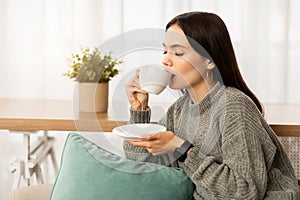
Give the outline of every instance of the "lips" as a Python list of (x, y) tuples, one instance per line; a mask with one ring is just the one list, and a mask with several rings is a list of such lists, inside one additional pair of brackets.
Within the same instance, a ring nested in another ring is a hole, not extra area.
[(174, 71), (169, 69), (164, 69), (171, 74), (170, 80), (172, 80), (176, 75)]
[(171, 84), (174, 83), (174, 78), (175, 80), (176, 75), (172, 74), (170, 78), (170, 82)]

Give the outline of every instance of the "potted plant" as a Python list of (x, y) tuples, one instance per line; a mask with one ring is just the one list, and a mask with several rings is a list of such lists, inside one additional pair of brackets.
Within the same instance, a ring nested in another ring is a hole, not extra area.
[(79, 82), (78, 91), (78, 101), (79, 111), (86, 112), (107, 112), (108, 102), (109, 81), (120, 72), (116, 67), (122, 62), (117, 59), (112, 57), (112, 52), (107, 53), (102, 56), (98, 48), (95, 47), (91, 49), (89, 48), (81, 48), (79, 53), (73, 54), (71, 59), (69, 59), (70, 63), (70, 68), (64, 75), (71, 79)]

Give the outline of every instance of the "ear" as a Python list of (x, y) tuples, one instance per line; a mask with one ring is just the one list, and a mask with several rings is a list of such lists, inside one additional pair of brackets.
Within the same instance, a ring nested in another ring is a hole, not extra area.
[(215, 63), (209, 59), (206, 61), (208, 61), (207, 68), (207, 70), (211, 70), (215, 67)]

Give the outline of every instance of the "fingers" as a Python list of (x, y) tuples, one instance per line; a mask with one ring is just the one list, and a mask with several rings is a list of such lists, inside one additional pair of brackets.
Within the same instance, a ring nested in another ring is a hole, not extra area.
[(159, 140), (160, 138), (160, 131), (159, 133), (148, 135), (147, 134), (145, 138), (142, 138), (136, 141), (137, 140), (131, 141), (126, 141), (133, 145), (139, 147), (143, 147), (147, 149), (157, 149), (161, 148), (162, 143), (163, 142)]
[(129, 101), (133, 109), (140, 109), (147, 108), (148, 106), (148, 92), (145, 91), (140, 88), (139, 79), (139, 77), (140, 69), (136, 70), (135, 75), (127, 84), (126, 87), (126, 94)]
[(126, 93), (129, 99), (133, 94), (134, 93), (135, 93), (137, 89), (139, 89), (140, 86), (139, 85), (134, 79), (131, 79), (128, 83), (126, 87)]
[(145, 135), (145, 137), (141, 139), (144, 141), (159, 140), (160, 138), (160, 134), (162, 133), (159, 132), (155, 134), (154, 134)]
[(129, 143), (137, 147), (143, 147), (149, 149), (147, 148), (151, 149), (153, 146), (152, 142), (144, 141), (126, 141)]
[(139, 88), (139, 82), (137, 78), (135, 77), (133, 78), (129, 81), (127, 85), (128, 87)]
[(165, 153), (164, 149), (164, 145), (163, 147), (157, 140), (151, 141), (126, 141), (133, 145), (137, 147), (143, 147), (150, 153), (155, 156), (158, 155), (163, 154)]
[(140, 69), (137, 69), (136, 72), (136, 77), (139, 77), (140, 71)]
[(184, 140), (176, 136), (173, 132), (169, 131), (164, 131), (166, 132), (160, 132), (153, 134), (149, 135), (145, 135), (145, 138), (142, 138), (138, 141), (130, 141), (129, 143), (135, 146), (139, 147), (143, 147), (147, 149), (148, 151), (154, 155), (166, 154), (174, 151), (177, 147), (181, 146), (184, 141)]
[(128, 83), (126, 88), (128, 95), (130, 95), (135, 92), (146, 93), (148, 92), (145, 91), (140, 89), (139, 76), (139, 74), (140, 70), (138, 70), (140, 69), (136, 70), (136, 74), (135, 75)]
[(134, 92), (138, 92), (142, 93), (147, 94), (148, 92), (139, 88), (135, 88)]
[(139, 78), (136, 76), (135, 76), (131, 79), (132, 83), (132, 86), (134, 86), (138, 87), (140, 85), (139, 82)]
[(135, 76), (131, 79), (131, 85), (134, 86), (139, 87), (140, 83), (139, 85), (139, 76), (140, 70), (136, 70)]

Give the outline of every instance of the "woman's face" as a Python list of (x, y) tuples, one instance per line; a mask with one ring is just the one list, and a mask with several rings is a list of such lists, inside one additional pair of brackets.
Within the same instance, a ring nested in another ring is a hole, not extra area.
[(203, 82), (202, 74), (206, 74), (206, 72), (209, 61), (208, 59), (200, 55), (192, 48), (187, 39), (182, 29), (177, 25), (172, 25), (167, 31), (163, 42), (164, 52), (164, 57), (162, 63), (165, 67), (166, 70), (172, 74), (171, 80), (168, 86), (173, 89), (180, 89), (193, 87)]

